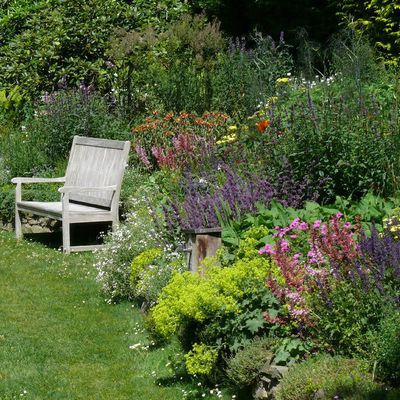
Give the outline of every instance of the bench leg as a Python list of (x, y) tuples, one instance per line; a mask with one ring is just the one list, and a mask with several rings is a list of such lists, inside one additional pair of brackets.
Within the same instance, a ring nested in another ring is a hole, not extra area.
[(16, 209), (15, 212), (15, 229), (16, 237), (17, 239), (21, 239), (23, 237), (22, 228), (21, 217), (18, 209)]
[(119, 225), (119, 221), (118, 219), (114, 219), (112, 222), (112, 231), (115, 232)]
[(64, 221), (63, 219), (62, 225), (62, 229), (63, 245), (63, 252), (67, 254), (69, 254), (71, 250), (70, 241), (70, 224), (68, 221)]

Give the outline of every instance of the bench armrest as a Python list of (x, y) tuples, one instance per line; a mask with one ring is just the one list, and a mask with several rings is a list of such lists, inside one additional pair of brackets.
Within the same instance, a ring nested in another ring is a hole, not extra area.
[(65, 177), (50, 178), (28, 177), (16, 177), (11, 180), (12, 184), (16, 184), (16, 198), (15, 196), (16, 203), (22, 201), (22, 184), (43, 183), (61, 183), (65, 182)]
[(28, 177), (27, 177), (16, 177), (11, 180), (12, 183), (17, 184), (21, 184), (40, 183), (61, 183), (65, 182), (65, 177), (51, 178)]
[(67, 194), (77, 192), (91, 192), (112, 191), (116, 191), (117, 187), (116, 185), (112, 185), (114, 186), (96, 187), (86, 187), (66, 186), (62, 187), (57, 190), (61, 193)]

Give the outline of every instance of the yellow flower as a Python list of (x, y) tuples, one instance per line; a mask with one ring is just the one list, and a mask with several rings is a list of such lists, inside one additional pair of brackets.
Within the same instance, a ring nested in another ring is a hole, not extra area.
[[(268, 105), (272, 105), (276, 103), (278, 101), (278, 97), (276, 96), (271, 96), (273, 97), (269, 97), (268, 100)], [(282, 79), (284, 79), (283, 77)]]
[(233, 132), (237, 130), (238, 129), (236, 125), (231, 125), (233, 126), (229, 126), (228, 130), (230, 131), (234, 131)]
[(277, 84), (285, 84), (289, 82), (289, 78), (287, 77), (280, 77), (282, 78), (278, 78), (276, 81)]
[(234, 142), (237, 138), (237, 135), (234, 133), (227, 135), (222, 137), (221, 139), (216, 142), (217, 145), (222, 144), (230, 143)]

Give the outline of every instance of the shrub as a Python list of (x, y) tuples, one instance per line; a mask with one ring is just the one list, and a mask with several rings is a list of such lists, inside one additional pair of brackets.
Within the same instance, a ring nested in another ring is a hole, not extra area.
[(367, 0), (363, 1), (345, 0), (341, 0), (339, 3), (339, 10), (338, 14), (342, 21), (342, 23), (347, 25), (361, 34), (367, 34), (369, 38), (379, 52), (380, 58), (384, 59), (389, 64), (397, 65), (399, 61), (398, 55), (399, 51), (398, 37), (400, 33), (397, 16), (398, 4), (392, 3), (386, 3), (382, 1), (375, 1)]
[(74, 135), (102, 138), (115, 139), (126, 139), (128, 135), (127, 127), (121, 119), (111, 111), (110, 107), (105, 98), (96, 93), (93, 87), (81, 84), (78, 89), (64, 90), (52, 93), (43, 97), (43, 104), (38, 110), (39, 115), (33, 120), (29, 128), (33, 132), (30, 134), (42, 136), (46, 145), (45, 153), (48, 160), (57, 160), (60, 158), (64, 158), (68, 155)]
[(226, 371), (228, 379), (236, 386), (241, 388), (252, 385), (258, 377), (263, 366), (273, 358), (275, 341), (272, 338), (266, 337), (256, 338), (245, 347), (237, 352), (228, 362)]
[(159, 248), (149, 248), (133, 258), (131, 266), (131, 282), (133, 290), (133, 295), (138, 299), (144, 301), (143, 305), (147, 308), (156, 304), (159, 294), (163, 288), (167, 285), (174, 273), (179, 272), (184, 272), (187, 268), (184, 255), (174, 252), (165, 252)]
[(169, 58), (164, 61), (163, 68), (159, 68), (156, 78), (157, 94), (166, 109), (175, 111), (184, 110), (191, 112), (203, 113), (208, 110), (219, 110), (212, 102), (212, 79), (219, 61), (218, 56), (224, 51), (225, 43), (218, 21), (207, 22), (204, 15), (186, 16), (172, 24), (167, 31), (163, 45)]
[(277, 44), (269, 37), (265, 37), (258, 33), (254, 37), (251, 45), (243, 40), (232, 41), (228, 52), (220, 56), (220, 60), (212, 77), (213, 93), (212, 105), (214, 109), (219, 109), (223, 110), (236, 119), (242, 120), (247, 116), (253, 114), (261, 104), (265, 103), (268, 98), (274, 94), (276, 79), (290, 72), (292, 65), (292, 61), (286, 45), (282, 42)]
[(211, 258), (205, 266), (204, 276), (197, 273), (187, 272), (175, 275), (171, 281), (161, 293), (158, 304), (152, 310), (155, 325), (160, 334), (169, 337), (180, 330), (190, 320), (201, 323), (209, 319), (219, 311), (230, 313), (239, 311), (238, 301), (244, 296), (252, 292), (252, 284), (255, 290), (263, 286), (262, 282), (269, 267), (269, 263), (265, 258), (254, 256), (253, 252), (252, 257), (246, 256), (230, 267), (222, 268)]
[[(32, 201), (59, 201), (60, 195), (58, 189), (62, 184), (24, 184), (22, 187), (22, 196), (23, 200)], [(13, 222), (15, 214), (15, 185), (8, 183), (4, 184), (0, 184), (0, 219), (4, 222)], [(55, 169), (43, 172), (39, 176), (46, 177), (56, 177), (65, 175), (65, 167), (61, 162)], [(9, 171), (6, 171), (6, 182), (10, 180)]]
[[(235, 352), (255, 336), (268, 328), (262, 317), (262, 310), (266, 307), (272, 308), (276, 306), (276, 301), (265, 288), (264, 281), (267, 272), (270, 266), (268, 261), (259, 256), (257, 252), (257, 240), (249, 238), (243, 241), (242, 248), (244, 253), (241, 259), (237, 260), (232, 266), (223, 268), (212, 259), (204, 261), (204, 270), (202, 274), (189, 272), (174, 275), (169, 283), (161, 292), (156, 306), (151, 311), (155, 332), (167, 339), (177, 333), (183, 347), (187, 351), (193, 351), (194, 344), (201, 346), (209, 346), (218, 351), (218, 361), (222, 355), (227, 355)], [(188, 358), (194, 363), (198, 354), (195, 350)]]
[[(156, 24), (151, 24), (144, 29), (139, 29), (135, 31), (117, 30), (110, 43), (109, 54), (117, 66), (114, 83), (114, 93), (118, 101), (130, 116), (138, 112), (146, 112), (154, 107), (175, 112), (183, 111), (201, 113), (211, 109), (211, 94), (210, 81), (213, 70), (218, 58), (218, 53), (223, 50), (225, 43), (217, 22), (208, 22), (202, 14), (193, 16), (185, 14), (162, 30)], [(176, 15), (184, 9), (182, 2), (182, 7), (176, 10)]]
[(289, 82), (278, 94), (278, 100), (268, 108), (270, 123), (268, 144), (265, 148), (266, 155), (275, 154), (279, 156), (270, 162), (279, 166), (281, 156), (286, 156), (292, 166), (297, 177), (308, 175), (312, 181), (317, 181), (322, 177), (329, 177), (325, 185), (324, 200), (330, 200), (335, 195), (358, 199), (369, 191), (386, 196), (393, 195), (399, 187), (399, 147), (398, 132), (399, 116), (397, 110), (398, 87), (395, 76), (371, 59), (363, 59), (367, 53), (366, 49), (356, 51), (349, 45), (340, 57), (342, 64), (335, 63), (335, 74), (328, 77), (317, 78), (312, 82), (298, 80)]
[(213, 151), (214, 140), (226, 130), (228, 115), (218, 112), (207, 112), (199, 116), (197, 114), (182, 112), (175, 114), (171, 111), (165, 115), (160, 115), (159, 111), (154, 111), (152, 117), (146, 118), (145, 123), (139, 125), (131, 129), (132, 135), (132, 140), (135, 146), (136, 154), (138, 160), (144, 169), (165, 168), (170, 170), (181, 169), (187, 165), (196, 165), (200, 159)]
[(16, 129), (7, 135), (0, 137), (1, 143), (0, 153), (5, 160), (11, 176), (26, 176), (52, 169), (62, 160), (67, 159), (74, 135), (114, 139), (128, 139), (128, 128), (119, 116), (112, 112), (106, 100), (98, 94), (93, 91), (93, 87), (89, 87), (82, 84), (79, 89), (58, 91), (43, 97), (43, 102), (38, 105), (34, 116), (29, 116), (23, 121), (20, 129)]
[(315, 324), (311, 329), (310, 334), (314, 341), (317, 347), (323, 348), (335, 354), (341, 354), (345, 356), (360, 356), (369, 359), (375, 346), (371, 346), (372, 340), (375, 331), (379, 325), (382, 314), (386, 301), (380, 294), (374, 291), (367, 291), (360, 287), (348, 282), (337, 282), (328, 293), (315, 293), (310, 300), (311, 315), (314, 317)]
[(328, 355), (321, 355), (309, 359), (299, 364), (296, 364), (289, 368), (288, 372), (283, 378), (278, 387), (275, 395), (277, 400), (309, 400), (318, 393), (321, 399), (345, 398), (348, 399), (363, 399), (367, 398), (367, 394), (374, 391), (380, 387), (372, 381), (372, 377), (368, 372), (369, 367), (367, 363), (363, 361), (355, 359), (348, 359), (340, 357), (332, 357)]
[(0, 186), (0, 221), (5, 222), (10, 222), (14, 219), (15, 200), (15, 186), (10, 184)]
[(400, 384), (400, 312), (398, 308), (387, 310), (383, 319), (382, 320), (374, 340), (376, 348), (376, 353), (378, 377), (391, 384), (398, 387)]
[[(29, 131), (19, 129), (15, 129), (10, 133), (0, 138), (1, 145), (0, 150), (0, 156), (4, 159), (4, 163), (7, 167), (6, 171), (8, 179), (18, 176), (27, 176), (42, 173), (50, 168), (50, 162), (47, 157), (45, 148), (47, 144), (42, 136), (33, 134)], [(54, 158), (51, 162), (54, 166), (56, 161)]]
[(52, 1), (40, 0), (28, 2), (6, 2), (5, 11), (0, 10), (0, 82), (8, 88), (18, 83), (32, 100), (45, 91), (53, 91), (60, 81), (66, 81), (70, 86), (83, 82), (95, 84), (103, 93), (109, 91), (111, 78), (116, 71), (109, 62), (109, 57), (105, 54), (111, 32), (118, 27), (134, 29), (149, 25), (156, 26), (161, 30), (165, 28), (166, 24), (188, 10), (186, 4), (180, 0), (148, 1), (133, 5), (121, 0), (110, 2), (106, 0), (91, 0), (84, 3), (77, 1)]

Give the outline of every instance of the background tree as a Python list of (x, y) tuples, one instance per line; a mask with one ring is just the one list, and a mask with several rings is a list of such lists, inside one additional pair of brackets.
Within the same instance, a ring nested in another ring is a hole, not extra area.
[(338, 15), (341, 19), (342, 23), (358, 31), (367, 33), (384, 60), (388, 63), (397, 65), (399, 61), (400, 43), (400, 0), (368, 0), (364, 1), (344, 0), (339, 1), (339, 10)]
[(310, 39), (323, 43), (333, 33), (337, 30), (336, 6), (332, 0), (214, 0), (191, 0), (190, 2), (193, 8), (198, 11), (204, 10), (208, 15), (216, 17), (221, 21), (222, 29), (231, 36), (238, 36), (245, 35), (255, 29), (265, 34), (271, 35), (276, 41), (279, 37), (281, 32), (284, 32), (286, 41), (293, 44), (296, 40), (299, 28), (304, 28), (309, 33)]
[(119, 0), (90, 0), (86, 1), (74, 0), (25, 0), (21, 1), (3, 0), (3, 7), (0, 11), (0, 88), (9, 90), (18, 86), (29, 97), (34, 97), (45, 91), (54, 90), (59, 85), (76, 85), (83, 81), (105, 91), (109, 88), (109, 79), (113, 71), (105, 53), (109, 38), (116, 28), (135, 29), (149, 25), (153, 26), (160, 30), (169, 22), (188, 9), (184, 1), (176, 0), (149, 1), (139, 0), (134, 2)]

